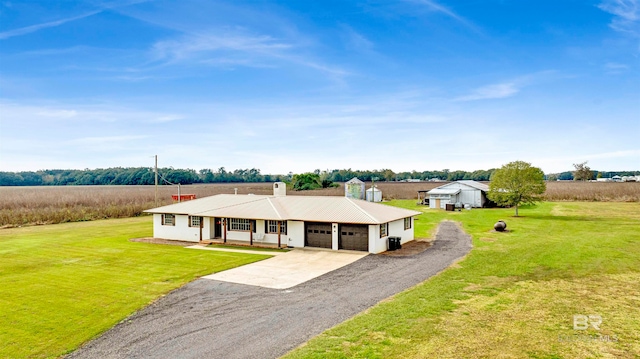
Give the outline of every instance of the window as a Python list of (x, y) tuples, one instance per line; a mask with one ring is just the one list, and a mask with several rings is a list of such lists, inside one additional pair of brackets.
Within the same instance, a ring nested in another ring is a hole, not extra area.
[(190, 227), (200, 227), (201, 221), (202, 221), (202, 217), (196, 216), (189, 216), (189, 223)]
[(280, 221), (268, 220), (267, 223), (267, 228), (266, 232), (269, 233), (278, 233), (278, 223), (280, 223), (280, 233), (283, 234), (287, 234), (287, 222), (285, 221)]
[(411, 228), (411, 217), (408, 217), (404, 219), (404, 229), (407, 230)]
[(175, 225), (175, 215), (173, 214), (162, 214), (162, 225), (166, 225), (173, 226)]
[(251, 229), (251, 221), (248, 219), (231, 218), (230, 221), (229, 229), (233, 231), (250, 231)]
[(385, 223), (380, 225), (380, 238), (388, 236), (388, 223)]

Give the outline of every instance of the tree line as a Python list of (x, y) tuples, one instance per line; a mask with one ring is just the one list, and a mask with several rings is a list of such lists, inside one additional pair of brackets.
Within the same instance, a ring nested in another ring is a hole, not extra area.
[[(153, 185), (155, 181), (155, 174), (153, 168), (145, 167), (132, 167), (128, 168), (116, 167), (115, 168), (72, 170), (64, 170), (60, 169), (33, 171), (11, 172), (0, 172), (0, 186), (42, 186), (50, 185), (54, 186), (75, 185)], [(450, 171), (446, 169), (438, 171), (421, 171), (401, 172), (397, 173), (389, 169), (369, 170), (338, 169), (323, 171), (317, 169), (313, 173), (321, 177), (321, 181), (330, 182), (345, 182), (355, 177), (365, 181), (403, 181), (411, 179), (420, 180), (436, 179), (450, 181), (468, 179), (482, 181), (488, 181), (493, 170), (480, 170), (471, 172), (463, 171)], [(290, 183), (295, 175), (291, 172), (285, 175), (281, 174), (262, 174), (259, 169), (236, 169), (228, 172), (223, 166), (216, 170), (212, 169), (203, 169), (198, 171), (191, 169), (158, 168), (159, 176), (159, 184), (174, 183), (186, 184), (209, 183), (271, 182), (281, 181)]]
[[(146, 167), (120, 168), (74, 170), (49, 170), (18, 172), (0, 172), (0, 186), (36, 186), (51, 185), (55, 186), (74, 185), (152, 185), (156, 182), (154, 169)], [(205, 169), (198, 171), (190, 169), (158, 168), (159, 185), (170, 183), (177, 184), (244, 182), (265, 182), (284, 181), (286, 176), (276, 175), (262, 175), (259, 169), (237, 169), (233, 171), (226, 171), (224, 167), (217, 170)]]
[[(14, 172), (0, 172), (0, 186), (87, 185), (153, 185), (155, 180), (155, 174), (153, 169), (148, 167), (134, 167), (128, 168), (117, 167), (113, 168), (74, 170), (49, 170)], [(320, 183), (345, 182), (355, 177), (363, 181), (394, 181), (419, 180), (423, 181), (435, 179), (446, 181), (468, 180), (489, 181), (495, 169), (471, 171), (451, 171), (447, 169), (435, 171), (427, 171), (395, 172), (389, 169), (367, 170), (338, 169), (322, 171), (318, 169), (312, 173), (319, 176)], [(291, 182), (294, 176), (291, 172), (285, 175), (281, 174), (262, 174), (259, 169), (236, 169), (228, 172), (223, 166), (217, 169), (203, 169), (198, 171), (191, 169), (159, 168), (159, 184), (174, 183), (186, 184), (209, 183), (273, 182), (279, 181)], [(594, 171), (594, 176), (611, 177), (615, 175), (627, 176), (640, 174), (638, 171), (602, 172)], [(574, 172), (566, 172), (547, 175), (547, 180), (574, 180)]]

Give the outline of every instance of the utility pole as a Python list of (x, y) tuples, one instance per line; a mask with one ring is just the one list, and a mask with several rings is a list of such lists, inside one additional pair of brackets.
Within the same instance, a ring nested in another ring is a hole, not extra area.
[(155, 206), (158, 207), (158, 157), (159, 156), (155, 155), (155, 165), (154, 169), (155, 175)]

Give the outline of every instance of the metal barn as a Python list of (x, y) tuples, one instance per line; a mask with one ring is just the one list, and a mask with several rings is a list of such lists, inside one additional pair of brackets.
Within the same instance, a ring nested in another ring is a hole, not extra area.
[(487, 202), (486, 194), (489, 190), (488, 185), (479, 182), (468, 180), (463, 180), (450, 183), (440, 186), (429, 191), (427, 193), (429, 197), (429, 208), (445, 208), (447, 204), (454, 204), (458, 203), (462, 206), (469, 205), (472, 207), (479, 208), (484, 207)]

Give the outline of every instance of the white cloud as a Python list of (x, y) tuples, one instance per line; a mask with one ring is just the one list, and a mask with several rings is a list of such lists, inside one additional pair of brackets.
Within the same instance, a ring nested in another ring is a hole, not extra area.
[(625, 33), (634, 37), (640, 37), (640, 4), (639, 0), (605, 0), (597, 6), (602, 10), (611, 13), (614, 17), (609, 25), (614, 30)]
[(363, 35), (356, 31), (351, 27), (347, 25), (343, 25), (342, 28), (343, 29), (344, 41), (348, 49), (354, 51), (366, 53), (372, 52), (374, 47), (374, 43)]
[(613, 62), (609, 62), (604, 65), (605, 70), (607, 74), (620, 74), (625, 72), (629, 69), (629, 65), (623, 64)]
[(0, 40), (32, 33), (43, 29), (60, 26), (66, 23), (86, 18), (97, 14), (109, 9), (114, 9), (120, 7), (151, 1), (149, 0), (130, 0), (126, 1), (123, 1), (107, 3), (102, 4), (97, 10), (86, 12), (80, 15), (65, 18), (58, 20), (41, 23), (7, 31), (3, 32), (0, 32)]
[(270, 55), (285, 49), (290, 49), (292, 45), (278, 41), (270, 36), (258, 35), (250, 35), (232, 34), (228, 33), (224, 35), (215, 34), (199, 35), (190, 35), (184, 36), (179, 39), (159, 41), (153, 45), (153, 51), (156, 55), (158, 59), (173, 61), (185, 60), (200, 56), (205, 53), (209, 53), (219, 51), (225, 51), (240, 52), (250, 54), (255, 54)]
[(46, 117), (65, 118), (69, 118), (76, 117), (78, 113), (78, 112), (74, 110), (52, 109), (46, 109), (44, 110), (36, 113), (38, 115)]
[(514, 95), (520, 91), (520, 86), (515, 83), (511, 82), (507, 82), (503, 83), (498, 83), (480, 87), (472, 91), (470, 94), (456, 98), (455, 101), (471, 101), (487, 99), (497, 99), (510, 97)]
[(452, 11), (452, 10), (440, 4), (433, 0), (404, 0), (411, 3), (423, 5), (427, 7), (431, 10), (444, 14), (462, 24), (468, 28), (476, 32), (480, 32), (478, 28), (468, 20)]
[(145, 135), (123, 135), (121, 136), (101, 136), (87, 137), (79, 138), (68, 141), (68, 143), (74, 144), (85, 145), (99, 145), (112, 144), (121, 142), (132, 141), (143, 139), (149, 137)]
[(269, 68), (279, 67), (280, 62), (297, 65), (313, 69), (330, 75), (335, 79), (339, 80), (350, 73), (338, 67), (325, 64), (311, 56), (302, 54), (299, 47), (292, 43), (266, 35), (250, 34), (242, 30), (228, 29), (224, 31), (217, 31), (206, 34), (188, 34), (176, 39), (159, 41), (154, 44), (151, 51), (156, 61), (164, 61), (165, 65), (194, 62), (207, 65), (222, 67), (242, 66), (246, 67)]
[(47, 28), (59, 26), (66, 23), (81, 19), (100, 13), (103, 10), (96, 10), (81, 15), (58, 20), (39, 24), (29, 26), (7, 31), (0, 33), (0, 39), (5, 39), (30, 33), (35, 32), (42, 29)]

